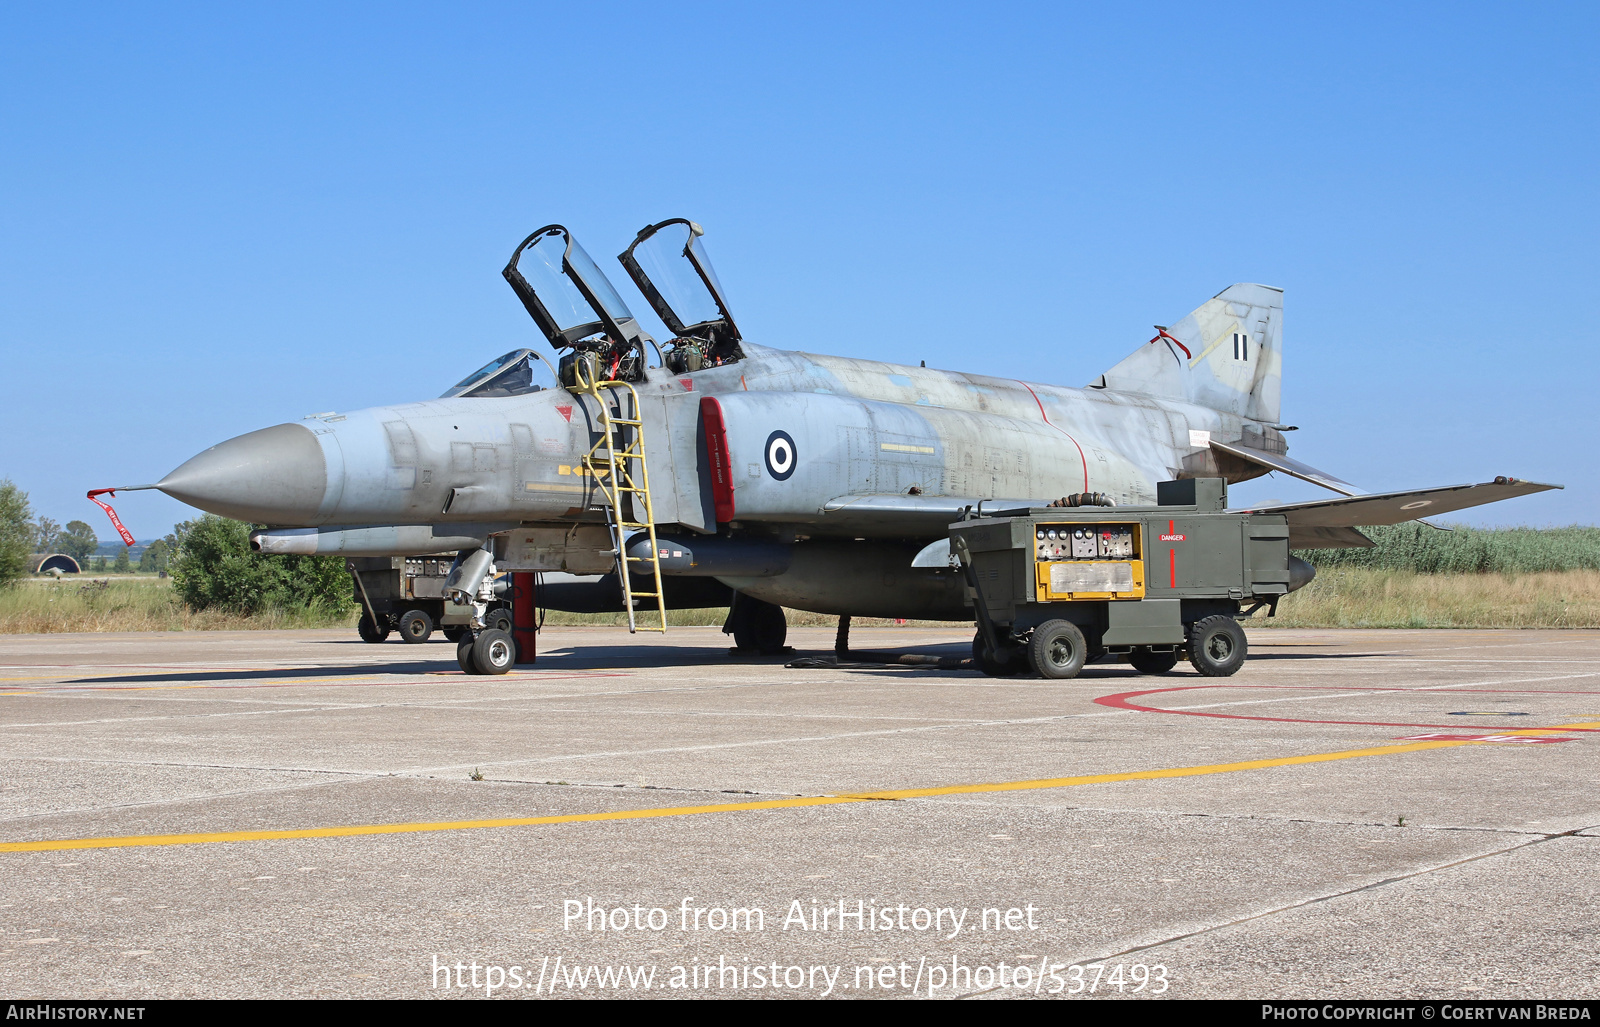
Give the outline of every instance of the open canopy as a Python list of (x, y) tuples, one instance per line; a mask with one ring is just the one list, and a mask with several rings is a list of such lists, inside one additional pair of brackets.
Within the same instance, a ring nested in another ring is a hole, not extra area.
[(603, 335), (626, 348), (637, 348), (644, 337), (632, 313), (605, 275), (564, 227), (554, 224), (537, 230), (520, 244), (502, 273), (549, 342), (558, 350), (574, 348), (584, 340)]
[(677, 337), (674, 342), (690, 342), (714, 363), (737, 358), (740, 336), (728, 305), (726, 296), (702, 244), (703, 228), (688, 219), (674, 218), (643, 228), (619, 260), (659, 317)]

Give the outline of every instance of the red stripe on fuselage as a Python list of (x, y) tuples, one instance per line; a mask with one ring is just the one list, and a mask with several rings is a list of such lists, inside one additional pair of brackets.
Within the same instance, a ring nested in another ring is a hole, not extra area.
[(1065, 434), (1078, 450), (1082, 464), (1083, 476), (1083, 491), (1089, 491), (1089, 483), (1086, 458), (1081, 446), (1072, 435), (1050, 421), (1049, 417), (1038, 396), (1028, 384), (1019, 380), (1035, 399), (1045, 423)]

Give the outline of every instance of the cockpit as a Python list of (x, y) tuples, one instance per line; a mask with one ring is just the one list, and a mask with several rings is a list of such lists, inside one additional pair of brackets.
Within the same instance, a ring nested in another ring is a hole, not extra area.
[[(687, 219), (673, 219), (645, 227), (618, 260), (673, 336), (662, 348), (646, 333), (610, 281), (563, 225), (547, 225), (519, 244), (503, 274), (545, 338), (560, 356), (555, 378), (563, 387), (582, 387), (598, 381), (641, 381), (645, 376), (649, 350), (655, 350), (660, 365), (679, 375), (742, 360), (739, 336), (721, 287), (700, 240), (704, 230)], [(447, 395), (514, 395), (536, 389), (531, 350), (505, 355), (456, 386)], [(526, 384), (517, 376), (527, 371)], [(523, 371), (509, 369), (516, 362)]]

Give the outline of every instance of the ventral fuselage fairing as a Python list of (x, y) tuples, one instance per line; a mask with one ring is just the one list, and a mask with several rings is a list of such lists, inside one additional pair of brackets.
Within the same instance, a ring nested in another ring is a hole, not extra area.
[(559, 359), (554, 367), (532, 348), (505, 353), (435, 400), (315, 416), (240, 436), (200, 453), (153, 487), (201, 509), (269, 527), (252, 537), (264, 552), (416, 555), (497, 545), (504, 560), (509, 538), (536, 554), (533, 566), (588, 574), (615, 570), (616, 555), (594, 529), (607, 523), (604, 504), (584, 459), (596, 443), (603, 396), (570, 387), (595, 378), (630, 382), (636, 394), (665, 575), (709, 578), (759, 599), (816, 612), (971, 620), (959, 583), (943, 561), (918, 559), (967, 508), (1034, 505), (1094, 492), (1119, 505), (1155, 503), (1157, 481), (1211, 475), (1236, 482), (1278, 469), (1342, 494), (1321, 503), (1283, 505), (1297, 548), (1369, 544), (1354, 525), (1392, 523), (1549, 488), (1515, 480), (1374, 496), (1289, 458), (1280, 418), (1282, 292), (1262, 285), (1233, 285), (1151, 339), (1084, 389), (762, 347), (743, 340), (693, 223), (677, 219), (647, 227), (621, 257), (622, 265), (674, 337), (660, 346), (645, 333), (615, 287), (561, 225), (539, 230), (521, 244), (504, 274)]

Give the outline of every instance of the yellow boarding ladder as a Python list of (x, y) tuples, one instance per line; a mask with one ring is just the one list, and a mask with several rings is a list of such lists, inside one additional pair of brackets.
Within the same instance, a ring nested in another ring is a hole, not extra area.
[[(575, 361), (576, 392), (596, 398), (601, 437), (583, 459), (583, 465), (605, 497), (607, 522), (617, 559), (617, 565), (630, 633), (638, 631), (635, 609), (638, 600), (654, 599), (660, 626), (647, 625), (645, 630), (666, 631), (666, 615), (656, 533), (644, 446), (641, 406), (637, 392), (630, 383), (618, 380), (599, 380), (597, 370), (595, 381), (585, 380), (585, 360)], [(624, 547), (629, 533), (642, 529), (648, 533), (649, 557), (629, 557)], [(630, 580), (629, 564), (649, 565), (654, 591), (635, 591)], [(617, 414), (611, 412), (608, 393), (613, 393), (617, 404)], [(642, 505), (643, 520), (629, 518), (638, 516)], [(619, 447), (619, 431), (626, 437)], [(630, 408), (634, 417), (622, 416)]]

